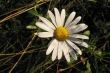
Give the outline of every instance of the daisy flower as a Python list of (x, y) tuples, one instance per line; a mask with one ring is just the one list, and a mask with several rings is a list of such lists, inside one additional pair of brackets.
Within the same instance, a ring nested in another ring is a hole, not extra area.
[(78, 33), (84, 30), (88, 27), (86, 24), (82, 23), (78, 24), (78, 23), (81, 19), (81, 16), (79, 16), (76, 18), (75, 19), (76, 12), (73, 11), (69, 16), (67, 19), (68, 20), (65, 20), (66, 14), (65, 9), (62, 9), (61, 14), (56, 7), (55, 9), (54, 7), (54, 13), (56, 14), (53, 14), (49, 9), (48, 12), (50, 19), (50, 21), (47, 19), (43, 17), (39, 16), (39, 20), (40, 18), (41, 22), (36, 22), (36, 26), (37, 26), (42, 29), (46, 31), (44, 32), (38, 32), (34, 34), (41, 38), (47, 38), (51, 37), (53, 38), (51, 42), (50, 41), (49, 46), (46, 52), (46, 55), (50, 55), (48, 54), (52, 53), (52, 61), (54, 61), (56, 59), (60, 60), (62, 57), (64, 55), (68, 63), (69, 61), (70, 63), (70, 57), (73, 57), (76, 61), (77, 59), (77, 54), (82, 55), (82, 52), (78, 46), (82, 46), (87, 48), (88, 46), (88, 44), (82, 40), (87, 39), (89, 39), (89, 37)]

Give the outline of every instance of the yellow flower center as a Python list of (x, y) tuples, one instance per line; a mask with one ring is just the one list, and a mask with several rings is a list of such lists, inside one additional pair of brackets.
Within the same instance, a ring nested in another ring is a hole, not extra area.
[(67, 28), (60, 26), (59, 28), (58, 26), (54, 32), (54, 35), (57, 40), (61, 41), (65, 41), (68, 37), (69, 32)]

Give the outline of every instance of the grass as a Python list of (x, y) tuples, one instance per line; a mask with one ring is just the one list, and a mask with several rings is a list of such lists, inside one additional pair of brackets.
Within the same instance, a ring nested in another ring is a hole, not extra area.
[[(44, 0), (46, 1), (38, 0), (18, 0), (20, 1), (14, 0), (10, 0), (4, 1), (6, 0), (0, 0), (0, 73), (74, 73), (109, 73), (110, 71), (110, 40), (109, 42), (110, 36), (110, 9), (110, 1), (108, 0), (58, 0)], [(38, 21), (38, 15), (45, 16), (45, 18), (47, 14), (46, 14), (48, 9), (53, 10), (54, 7), (56, 7), (60, 10), (63, 8), (65, 8), (67, 12), (67, 15), (71, 13), (72, 11), (76, 11), (77, 12), (77, 16), (81, 14), (82, 18), (81, 22), (85, 23), (89, 26), (87, 30), (90, 30), (87, 32), (83, 33), (90, 36), (89, 37), (91, 38), (87, 41), (89, 44), (89, 48), (86, 49), (81, 47), (82, 52), (83, 50), (83, 55), (79, 57), (77, 61), (72, 61), (71, 63), (67, 63), (63, 57), (60, 61), (57, 60), (53, 62), (51, 60), (51, 55), (47, 56), (46, 57), (45, 52), (51, 39), (43, 39), (36, 37), (33, 34), (37, 31), (41, 31), (35, 26), (35, 22)], [(89, 35), (89, 31), (90, 31), (90, 34)]]

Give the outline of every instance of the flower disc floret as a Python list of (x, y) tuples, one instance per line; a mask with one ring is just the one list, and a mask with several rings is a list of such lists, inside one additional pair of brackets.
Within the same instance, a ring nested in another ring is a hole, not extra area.
[(65, 41), (68, 37), (69, 32), (67, 28), (60, 26), (59, 28), (58, 26), (54, 32), (54, 35), (57, 40), (61, 41)]

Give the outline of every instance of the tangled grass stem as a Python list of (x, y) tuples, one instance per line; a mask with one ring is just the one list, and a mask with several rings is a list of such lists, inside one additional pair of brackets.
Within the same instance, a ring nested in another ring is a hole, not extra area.
[[(43, 4), (48, 2), (49, 1), (44, 1), (42, 0), (40, 1), (35, 4), (33, 4), (33, 3), (29, 5), (31, 7), (26, 6), (28, 7), (18, 10), (20, 11), (16, 11), (16, 12), (11, 14), (7, 16), (1, 20), (0, 21), (0, 26), (3, 25), (2, 23), (10, 19), (15, 17), (28, 11), (36, 7), (38, 7)], [(13, 10), (13, 12), (14, 12), (14, 11)]]
[(24, 50), (24, 53), (23, 51), (21, 55), (14, 65), (10, 70), (9, 73), (13, 73), (12, 72), (17, 65), (24, 55), (31, 45), (36, 36), (37, 35), (34, 35), (30, 42), (29, 42), (27, 46)]

